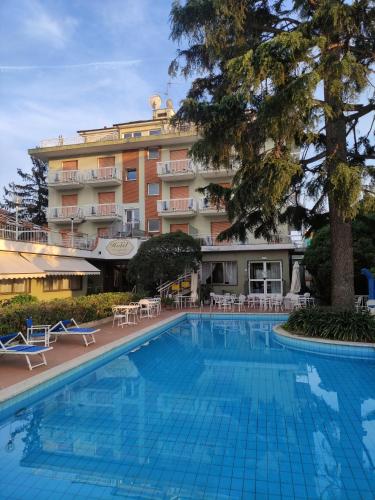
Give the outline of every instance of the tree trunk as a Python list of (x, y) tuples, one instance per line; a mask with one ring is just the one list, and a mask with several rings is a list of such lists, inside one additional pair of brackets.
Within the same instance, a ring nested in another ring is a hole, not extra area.
[[(353, 257), (352, 228), (351, 221), (346, 221), (344, 217), (340, 212), (337, 201), (334, 197), (331, 191), (328, 196), (329, 200), (332, 275), (331, 282), (331, 302), (333, 306), (338, 306), (348, 308), (352, 308), (354, 303), (354, 268)], [(327, 169), (328, 181), (335, 171), (339, 163), (347, 163), (346, 126), (341, 99), (331, 95), (329, 82), (327, 82), (324, 89), (326, 102), (330, 105), (334, 115), (325, 117), (326, 133), (326, 147)]]

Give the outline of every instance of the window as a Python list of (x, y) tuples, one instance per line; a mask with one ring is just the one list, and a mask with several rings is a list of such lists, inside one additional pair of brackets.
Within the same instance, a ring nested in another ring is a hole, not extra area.
[(127, 169), (127, 173), (126, 177), (127, 181), (135, 181), (137, 178), (137, 170), (135, 169)]
[(124, 139), (137, 138), (138, 138), (142, 136), (142, 132), (140, 131), (136, 131), (138, 132), (131, 132), (123, 133), (122, 136)]
[(148, 222), (148, 231), (151, 232), (160, 232), (160, 220), (158, 219), (149, 219)]
[(55, 291), (70, 290), (74, 291), (82, 289), (82, 276), (72, 276), (65, 278), (54, 278), (52, 277), (43, 279), (43, 290), (47, 292), (50, 291)]
[(148, 159), (159, 159), (159, 148), (149, 148), (148, 151)]
[(237, 261), (229, 261), (227, 262), (204, 262), (202, 265), (202, 283), (213, 285), (237, 285)]
[(159, 183), (150, 183), (146, 186), (148, 186), (148, 195), (152, 196), (156, 196), (159, 195), (160, 191), (160, 187)]
[(28, 293), (29, 289), (28, 282), (27, 280), (17, 279), (19, 280), (0, 280), (0, 293), (3, 294)]
[(282, 294), (282, 269), (280, 261), (258, 261), (248, 263), (249, 268), (248, 272), (249, 278), (249, 293), (266, 294)]
[(150, 136), (155, 135), (161, 135), (161, 129), (153, 129), (149, 131), (149, 134)]
[(134, 226), (138, 225), (139, 227), (139, 223), (140, 213), (138, 208), (134, 208), (136, 209), (126, 209), (125, 212), (125, 219), (127, 224), (130, 224)]

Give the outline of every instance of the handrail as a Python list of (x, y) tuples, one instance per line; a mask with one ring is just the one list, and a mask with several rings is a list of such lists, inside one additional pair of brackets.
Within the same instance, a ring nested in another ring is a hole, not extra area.
[(158, 175), (167, 175), (192, 173), (195, 174), (196, 172), (196, 166), (191, 159), (187, 158), (186, 159), (176, 160), (172, 160), (157, 162), (157, 171)]
[[(61, 135), (56, 138), (46, 139), (42, 140), (37, 148), (60, 147), (60, 146), (75, 145), (99, 142), (106, 142), (115, 141), (130, 142), (133, 138), (120, 138), (120, 129), (111, 131), (103, 129), (94, 134), (78, 135), (71, 137), (64, 137)], [(192, 124), (186, 123), (188, 124), (182, 124), (178, 126), (173, 126), (169, 124), (165, 125), (161, 128), (161, 133), (154, 137), (158, 137), (161, 135), (178, 134), (185, 133), (196, 133), (196, 130)], [(138, 141), (144, 139), (149, 139), (151, 136), (147, 133), (150, 131), (145, 131), (140, 138), (134, 138), (133, 141)]]
[(196, 200), (193, 198), (178, 198), (174, 199), (158, 200), (157, 203), (157, 208), (158, 212), (167, 212), (190, 211), (196, 211)]

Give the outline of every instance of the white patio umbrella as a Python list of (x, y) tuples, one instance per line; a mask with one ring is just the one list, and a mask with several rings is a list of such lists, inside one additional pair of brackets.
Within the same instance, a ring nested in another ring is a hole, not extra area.
[(196, 272), (192, 272), (191, 277), (191, 298), (192, 302), (196, 302), (198, 299), (198, 275)]
[(298, 294), (300, 292), (301, 288), (301, 287), (300, 267), (298, 262), (295, 262), (293, 267), (291, 283), (290, 289), (290, 293), (294, 294)]

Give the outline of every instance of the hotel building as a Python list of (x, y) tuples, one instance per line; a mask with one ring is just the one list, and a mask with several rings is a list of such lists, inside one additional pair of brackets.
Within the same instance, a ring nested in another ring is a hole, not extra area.
[(68, 247), (74, 233), (75, 238), (87, 233), (95, 239), (91, 262), (103, 271), (103, 290), (119, 289), (123, 286), (127, 260), (135, 253), (142, 238), (169, 232), (183, 231), (201, 240), (203, 253), (201, 282), (209, 285), (216, 291), (286, 293), (289, 288), (292, 255), (298, 246), (289, 235), (288, 226), (280, 227), (280, 235), (272, 243), (254, 238), (250, 233), (245, 243), (234, 241), (220, 243), (216, 236), (229, 225), (225, 209), (214, 206), (197, 189), (211, 182), (229, 186), (236, 171), (235, 163), (228, 169), (214, 169), (208, 165), (197, 163), (189, 157), (189, 150), (198, 138), (195, 128), (189, 125), (174, 127), (169, 122), (174, 113), (172, 103), (168, 99), (166, 108), (160, 108), (160, 97), (153, 101), (152, 119), (120, 123), (98, 129), (80, 130), (75, 138), (62, 138), (42, 141), (39, 147), (29, 150), (29, 154), (47, 162), (49, 167), (48, 178), (49, 196), (48, 227), (61, 235), (61, 239)]

